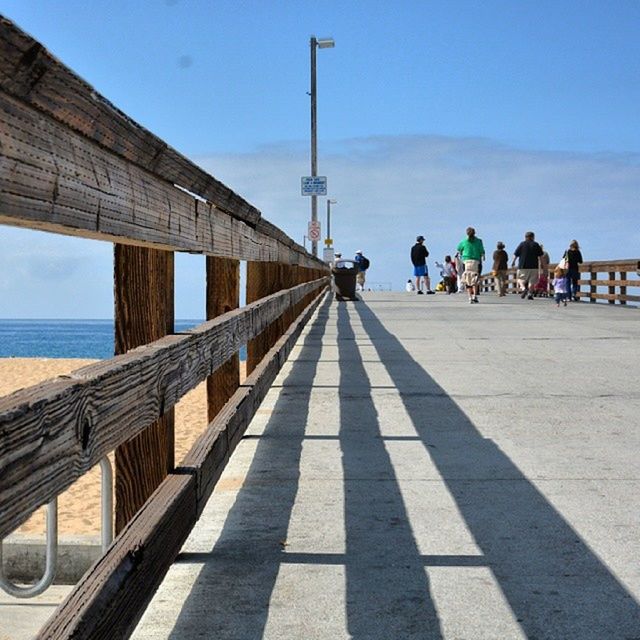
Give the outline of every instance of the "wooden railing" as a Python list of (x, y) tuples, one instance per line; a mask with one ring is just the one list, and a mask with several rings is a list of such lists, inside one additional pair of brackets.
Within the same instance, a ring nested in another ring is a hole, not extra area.
[[(603, 261), (586, 262), (580, 265), (581, 278), (578, 282), (581, 288), (578, 294), (579, 299), (594, 303), (598, 301), (606, 301), (610, 304), (618, 303), (624, 305), (631, 303), (637, 305), (640, 301), (640, 295), (627, 293), (629, 289), (640, 293), (640, 260), (634, 259), (627, 260)], [(487, 292), (497, 290), (497, 284), (494, 276), (490, 273), (481, 275), (481, 290)], [(508, 269), (508, 278), (507, 293), (517, 293), (516, 269)], [(553, 281), (553, 270), (555, 263), (549, 266), (549, 282)], [(606, 287), (606, 293), (598, 290)]]
[[(0, 19), (0, 223), (114, 242), (116, 356), (0, 399), (0, 539), (22, 524), (35, 510), (63, 491), (109, 452), (116, 450), (116, 539), (106, 554), (91, 568), (41, 632), (40, 638), (127, 638), (194, 525), (234, 449), (305, 324), (321, 300), (328, 284), (328, 268), (267, 220), (253, 206), (123, 114), (10, 21)], [(173, 332), (173, 254), (176, 250), (206, 255), (206, 323), (178, 335)], [(176, 467), (173, 450), (173, 407), (190, 389), (207, 380), (209, 425), (183, 461)], [(247, 260), (247, 306), (239, 308), (239, 260)], [(247, 380), (239, 384), (238, 350), (247, 343)]]

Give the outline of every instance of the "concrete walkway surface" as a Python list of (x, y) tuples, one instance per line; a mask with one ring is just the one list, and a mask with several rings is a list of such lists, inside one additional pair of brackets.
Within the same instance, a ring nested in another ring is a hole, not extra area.
[(202, 516), (133, 635), (138, 640), (211, 638), (222, 639), (340, 639), (599, 640), (640, 638), (640, 310), (575, 302), (558, 310), (551, 301), (482, 295), (478, 305), (469, 305), (464, 295), (417, 296), (408, 294), (366, 292), (360, 302), (338, 302), (328, 297), (311, 321), (232, 458)]
[(365, 293), (360, 303), (328, 301), (319, 309), (237, 450), (201, 520), (133, 636), (139, 640), (196, 638), (245, 639), (427, 638), (468, 639), (640, 639), (640, 391), (639, 310), (577, 303), (559, 309), (550, 301), (483, 295), (479, 305), (468, 305), (465, 295), (411, 296), (407, 294)]

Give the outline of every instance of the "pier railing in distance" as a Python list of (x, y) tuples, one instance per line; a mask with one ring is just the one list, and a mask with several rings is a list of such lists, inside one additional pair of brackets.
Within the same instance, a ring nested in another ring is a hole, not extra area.
[[(586, 262), (580, 265), (581, 278), (578, 282), (581, 288), (578, 294), (578, 299), (594, 303), (605, 300), (608, 304), (617, 304), (624, 305), (631, 303), (637, 306), (640, 302), (640, 259), (628, 259), (626, 260), (598, 261)], [(481, 275), (481, 290), (487, 292), (497, 290), (496, 278), (491, 273)], [(516, 269), (508, 269), (508, 278), (507, 293), (517, 293)], [(553, 278), (553, 270), (556, 265), (552, 264), (549, 268), (548, 279), (551, 284)], [(553, 293), (551, 285), (548, 292)], [(631, 294), (629, 290), (639, 292)], [(630, 278), (630, 274), (637, 279)], [(606, 292), (601, 290), (606, 288)]]
[[(327, 266), (262, 217), (256, 208), (125, 115), (10, 21), (0, 17), (0, 223), (114, 242), (116, 356), (0, 399), (0, 539), (17, 529), (35, 510), (63, 491), (109, 452), (116, 451), (116, 538), (106, 554), (84, 576), (40, 634), (39, 638), (128, 638), (195, 523), (233, 451), (304, 326), (323, 297), (329, 279)], [(206, 323), (177, 335), (173, 329), (173, 259), (175, 250), (206, 255)], [(184, 460), (174, 463), (173, 406), (191, 389), (207, 380), (209, 424)], [(239, 308), (239, 261), (247, 261), (247, 306)], [(240, 386), (238, 351), (246, 343), (248, 378)]]

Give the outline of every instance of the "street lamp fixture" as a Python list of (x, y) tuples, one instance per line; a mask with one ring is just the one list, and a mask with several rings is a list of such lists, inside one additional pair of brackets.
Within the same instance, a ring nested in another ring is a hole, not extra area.
[[(316, 49), (334, 48), (336, 42), (331, 38), (325, 38), (317, 39), (314, 35), (310, 39), (311, 65), (311, 89), (310, 93), (311, 99), (311, 177), (317, 176), (317, 93), (316, 70)], [(311, 222), (317, 222), (317, 195), (311, 195)], [(317, 240), (312, 240), (312, 255), (317, 256)]]
[(325, 38), (323, 39), (316, 39), (316, 43), (319, 49), (320, 48), (334, 48), (335, 46), (335, 41), (331, 38)]

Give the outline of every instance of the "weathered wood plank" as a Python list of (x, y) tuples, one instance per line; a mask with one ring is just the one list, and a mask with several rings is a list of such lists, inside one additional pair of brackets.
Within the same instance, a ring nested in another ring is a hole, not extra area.
[(0, 223), (128, 244), (134, 244), (167, 250), (188, 251), (246, 260), (271, 261), (280, 258), (290, 262), (317, 266), (317, 260), (310, 256), (297, 253), (292, 248), (180, 190), (140, 168), (130, 164), (49, 118), (18, 102), (0, 91)]
[(82, 368), (67, 377), (20, 391), (0, 399), (0, 520), (0, 539), (18, 526), (37, 508), (65, 489), (117, 446), (134, 436), (177, 403), (184, 394), (201, 382), (289, 307), (326, 284), (327, 279), (323, 278), (273, 295), (219, 317), (183, 334), (169, 336), (121, 356)]
[(303, 313), (273, 348), (254, 373), (234, 395), (194, 446), (182, 466), (167, 478), (116, 540), (108, 552), (82, 579), (38, 636), (52, 640), (124, 638), (129, 636), (200, 514), (233, 449), (237, 444), (306, 323), (322, 299), (321, 294)]
[[(174, 332), (174, 254), (166, 251), (122, 245), (114, 245), (115, 355), (123, 354), (139, 346), (150, 343)], [(117, 447), (115, 453), (115, 532), (120, 532), (174, 467), (174, 408), (168, 408), (157, 420), (133, 438)]]
[[(210, 320), (239, 307), (240, 266), (238, 261), (214, 257), (206, 257), (206, 318)], [(209, 423), (221, 409), (239, 386), (239, 354), (236, 353), (207, 378), (207, 414)]]
[(130, 636), (150, 600), (181, 548), (196, 521), (195, 479), (189, 475), (170, 475), (163, 482), (147, 503), (114, 542), (107, 553), (89, 570), (36, 637), (45, 640), (73, 639), (78, 640), (111, 640)]
[(616, 279), (615, 278), (608, 279), (596, 279), (592, 281), (590, 280), (579, 280), (580, 283), (585, 284), (593, 284), (597, 286), (604, 286), (609, 287), (613, 286), (636, 287), (640, 287), (640, 280)]
[(176, 151), (116, 108), (93, 88), (48, 52), (42, 45), (19, 29), (4, 17), (0, 21), (0, 88), (45, 113), (123, 158), (154, 173), (173, 184), (177, 184), (204, 198), (231, 215), (252, 225), (257, 224), (261, 217), (260, 212), (237, 194)]
[[(267, 265), (259, 262), (249, 261), (246, 266), (246, 299), (247, 303), (252, 303), (262, 298), (267, 296), (271, 293), (269, 283)], [(264, 348), (264, 336), (261, 334), (249, 341), (247, 345), (247, 358), (246, 362), (247, 374), (251, 373), (260, 361), (266, 352)]]

